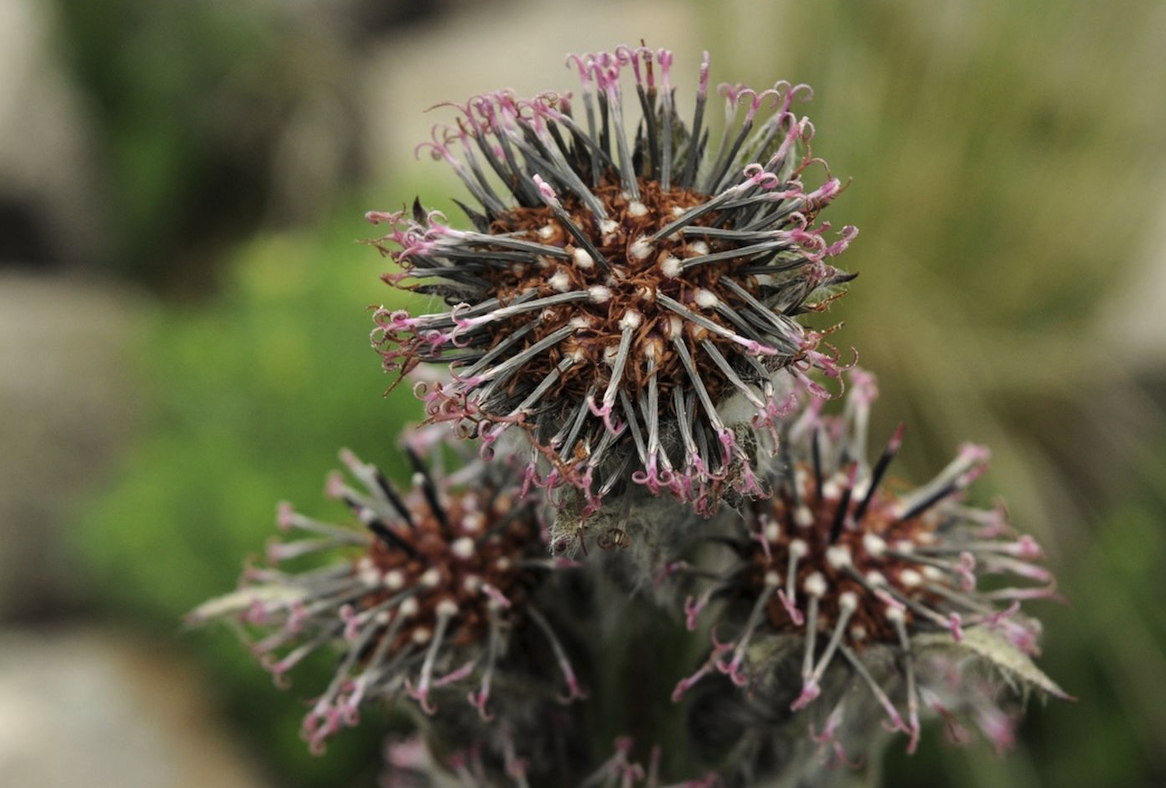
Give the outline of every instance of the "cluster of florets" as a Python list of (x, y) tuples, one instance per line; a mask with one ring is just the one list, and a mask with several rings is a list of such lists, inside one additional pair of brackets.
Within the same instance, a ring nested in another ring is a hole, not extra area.
[[(547, 574), (565, 565), (547, 558), (534, 502), (520, 499), (518, 486), (502, 472), (469, 466), (451, 479), (435, 477), (413, 448), (405, 448), (415, 468), (412, 488), (402, 495), (375, 466), (363, 463), (347, 450), (340, 457), (362, 489), (352, 488), (338, 472), (328, 478), (327, 495), (348, 505), (358, 522), (355, 527), (331, 524), (300, 513), (284, 502), (277, 509), (279, 528), (311, 537), (275, 542), (268, 547), (268, 567), (250, 567), (238, 593), (210, 602), (192, 614), (195, 622), (237, 611), (246, 629), (265, 633), (250, 648), (279, 681), (310, 653), (326, 645), (341, 644), (343, 654), (334, 679), (304, 718), (303, 733), (315, 750), (344, 724), (355, 724), (362, 703), (391, 700), (403, 694), (413, 698), (425, 714), (435, 713), (434, 693), (467, 696), (484, 721), (490, 719), (491, 686), (514, 628), (539, 628), (559, 662), (570, 701), (582, 693), (561, 645), (531, 596)], [(341, 552), (331, 564), (294, 573), (278, 567), (308, 554), (334, 555)]]
[[(618, 739), (613, 757), (590, 757), (596, 721), (562, 703), (584, 697), (573, 663), (588, 686), (610, 692), (616, 670), (604, 662), (636, 639), (645, 608), (672, 627), (685, 618), (692, 649), (651, 655), (652, 672), (676, 683), (671, 700), (687, 704), (690, 725), (672, 772), (709, 775), (684, 785), (814, 784), (819, 759), (851, 760), (874, 751), (884, 728), (905, 733), (914, 751), (924, 714), (939, 714), (957, 739), (970, 719), (1000, 747), (1011, 741), (1013, 716), (1002, 704), (1004, 687), (1068, 697), (1033, 665), (1040, 626), (1020, 611), (1021, 601), (1056, 595), (1036, 542), (1013, 533), (1002, 511), (963, 504), (964, 491), (986, 468), (987, 451), (968, 445), (931, 482), (909, 492), (886, 481), (904, 433), (901, 426), (871, 465), (866, 434), (877, 386), (869, 372), (840, 366), (835, 352), (796, 318), (824, 308), (852, 277), (829, 264), (856, 234), (847, 226), (831, 241), (817, 215), (843, 188), (827, 171), (817, 186), (804, 185), (813, 127), (791, 109), (808, 88), (781, 83), (761, 91), (722, 85), (727, 118), (718, 144), (707, 144), (708, 57), (702, 62), (691, 121), (681, 120), (671, 85), (671, 52), (623, 47), (611, 53), (570, 57), (582, 83), (580, 119), (570, 94), (545, 93), (528, 101), (503, 92), (474, 97), (424, 147), (453, 168), (478, 205), (463, 207), (473, 229), (455, 229), (436, 211), (371, 213), (389, 232), (373, 243), (400, 266), (386, 281), (445, 303), (437, 313), (377, 310), (373, 340), (387, 368), (404, 378), (425, 363), (449, 368), (415, 382), (431, 425), (423, 433), (428, 463), (406, 442), (415, 475), (403, 494), (376, 469), (343, 452), (354, 486), (336, 474), (326, 490), (352, 510), (357, 527), (324, 524), (281, 504), (279, 526), (311, 537), (273, 544), (268, 568), (248, 570), (242, 590), (199, 608), (196, 619), (238, 614), (259, 658), (279, 677), (316, 649), (336, 644), (342, 653), (334, 678), (304, 719), (304, 734), (317, 749), (368, 701), (411, 699), (422, 737), (389, 747), (387, 784), (404, 787), (575, 785), (609, 788), (662, 785), (660, 753)], [(589, 527), (599, 548), (576, 563), (553, 557), (567, 533), (584, 548)], [(620, 84), (630, 69), (640, 110), (638, 123), (628, 124)], [(333, 555), (333, 563), (296, 572), (278, 568), (307, 554)], [(459, 465), (450, 475), (429, 470), (460, 449)], [(1017, 586), (980, 587), (991, 574), (1022, 579)]]
[[(464, 207), (475, 229), (455, 230), (438, 212), (369, 213), (369, 219), (392, 229), (375, 244), (403, 268), (385, 279), (397, 286), (442, 298), (447, 308), (427, 315), (381, 310), (372, 336), (387, 369), (406, 373), (422, 362), (449, 365), (452, 381), (419, 385), (430, 419), (451, 422), (480, 439), (487, 454), (506, 431), (522, 431), (530, 443), (527, 479), (545, 487), (579, 491), (589, 512), (631, 482), (671, 494), (709, 516), (726, 488), (761, 495), (739, 429), (773, 429), (782, 414), (772, 376), (783, 369), (801, 378), (811, 366), (835, 372), (834, 358), (816, 349), (821, 337), (796, 323), (797, 315), (822, 308), (836, 285), (852, 278), (828, 264), (856, 234), (849, 226), (831, 243), (816, 217), (843, 186), (828, 174), (816, 189), (803, 185), (813, 127), (791, 110), (794, 100), (810, 90), (781, 82), (763, 91), (723, 84), (727, 120), (715, 153), (708, 149), (704, 114), (708, 91), (708, 57), (702, 63), (691, 125), (682, 120), (673, 101), (670, 51), (622, 47), (615, 52), (571, 57), (581, 81), (585, 120), (575, 119), (570, 94), (548, 93), (523, 101), (506, 92), (477, 96), (460, 107), (456, 126), (436, 128), (427, 150), (452, 166), (481, 208)], [(629, 141), (620, 79), (631, 69), (642, 115)], [(752, 406), (752, 425), (728, 424), (719, 406), (736, 394)]]
[[(910, 492), (891, 492), (884, 477), (904, 437), (901, 424), (872, 467), (866, 458), (868, 413), (877, 392), (873, 376), (856, 368), (848, 377), (850, 386), (841, 415), (823, 415), (821, 399), (813, 399), (782, 428), (779, 461), (772, 473), (773, 495), (744, 506), (740, 538), (725, 541), (737, 558), (698, 598), (690, 597), (685, 606), (690, 630), (711, 599), (732, 599), (721, 619), (737, 632), (728, 642), (717, 641), (704, 665), (676, 687), (676, 699), (709, 673), (725, 673), (738, 687), (771, 681), (776, 661), (789, 662), (790, 649), (759, 647), (765, 640), (793, 639), (800, 654), (800, 689), (787, 704), (796, 713), (822, 696), (827, 676), (834, 677), (829, 709), (806, 717), (818, 741), (846, 760), (842, 738), (847, 704), (863, 706), (848, 689), (853, 681), (885, 712), (888, 729), (908, 733), (911, 752), (919, 739), (921, 707), (928, 706), (955, 725), (953, 712), (968, 710), (992, 741), (1003, 747), (1011, 738), (1010, 718), (994, 705), (995, 685), (961, 676), (967, 657), (978, 654), (1007, 672), (1005, 653), (1036, 654), (1039, 623), (1019, 613), (1021, 600), (1055, 596), (1055, 581), (1039, 563), (1042, 551), (1031, 537), (1014, 535), (1000, 506), (985, 511), (961, 504), (963, 491), (986, 470), (987, 450), (968, 444), (932, 481)], [(981, 590), (980, 581), (988, 575), (1008, 575), (1039, 584)], [(968, 648), (962, 659), (939, 653), (939, 645)], [(865, 752), (871, 741), (851, 741), (845, 745)], [(925, 667), (920, 665), (924, 642), (931, 646)], [(1066, 698), (1050, 681), (1042, 690)], [(952, 678), (967, 691), (952, 693)]]

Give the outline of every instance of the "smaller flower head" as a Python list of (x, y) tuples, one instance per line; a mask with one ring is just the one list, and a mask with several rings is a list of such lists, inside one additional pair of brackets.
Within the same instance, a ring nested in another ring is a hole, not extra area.
[[(678, 696), (704, 675), (717, 669), (742, 686), (766, 668), (750, 660), (764, 638), (796, 638), (801, 687), (789, 708), (801, 711), (826, 693), (832, 707), (814, 724), (815, 735), (829, 752), (844, 753), (839, 735), (852, 694), (837, 689), (837, 683), (859, 682), (883, 709), (891, 728), (909, 733), (912, 751), (918, 738), (920, 709), (973, 710), (995, 742), (1004, 716), (993, 704), (998, 681), (977, 694), (969, 682), (957, 680), (970, 656), (983, 658), (1013, 677), (1021, 664), (1033, 671), (1021, 680), (1064, 697), (1027, 659), (1036, 652), (1039, 624), (1019, 613), (1021, 600), (1055, 596), (1053, 576), (1039, 564), (1042, 552), (1030, 537), (1013, 535), (1001, 509), (981, 510), (961, 504), (963, 491), (986, 470), (987, 451), (970, 444), (928, 484), (907, 493), (892, 492), (884, 478), (903, 436), (899, 427), (873, 466), (866, 461), (866, 432), (870, 406), (877, 394), (873, 375), (853, 369), (842, 415), (822, 415), (821, 401), (814, 398), (784, 432), (772, 498), (752, 501), (744, 514), (748, 536), (735, 545), (741, 560), (698, 599), (687, 602), (690, 627), (709, 600), (721, 595), (744, 601), (749, 611), (734, 641), (718, 644), (704, 667), (677, 687)], [(987, 575), (1010, 576), (1038, 584), (981, 590), (980, 581)], [(947, 658), (942, 672), (926, 646), (953, 646), (960, 659)], [(950, 679), (937, 684), (939, 672)], [(836, 684), (827, 694), (828, 677)]]
[[(518, 626), (539, 628), (564, 673), (570, 699), (581, 694), (561, 646), (531, 596), (554, 563), (547, 559), (533, 502), (520, 500), (516, 486), (500, 467), (487, 470), (478, 462), (445, 479), (430, 471), (415, 450), (406, 448), (415, 469), (411, 489), (402, 494), (376, 469), (346, 450), (340, 456), (358, 485), (352, 487), (339, 472), (329, 477), (325, 492), (349, 506), (360, 526), (344, 526), (321, 522), (280, 503), (277, 516), (279, 528), (303, 536), (269, 546), (270, 568), (249, 568), (239, 592), (207, 603), (191, 614), (195, 622), (238, 612), (244, 624), (263, 633), (251, 648), (279, 680), (308, 654), (327, 645), (339, 645), (343, 653), (334, 678), (306, 716), (302, 730), (315, 751), (343, 725), (355, 725), (361, 704), (372, 699), (393, 700), (406, 693), (429, 715), (436, 711), (435, 694), (465, 693), (484, 719), (490, 719), (490, 690), (510, 635)], [(277, 566), (310, 553), (335, 556), (329, 564), (292, 573)]]
[[(437, 212), (370, 213), (369, 220), (391, 227), (375, 244), (404, 269), (386, 280), (443, 300), (447, 307), (428, 315), (380, 310), (372, 337), (387, 370), (407, 372), (423, 362), (450, 365), (454, 382), (419, 387), (431, 419), (453, 421), (482, 439), (485, 452), (505, 433), (518, 428), (531, 439), (531, 477), (547, 488), (578, 489), (591, 513), (604, 495), (633, 483), (687, 500), (708, 515), (726, 488), (758, 493), (748, 454), (718, 409), (731, 396), (746, 398), (756, 424), (772, 428), (781, 410), (771, 377), (781, 369), (801, 377), (810, 366), (833, 370), (834, 359), (816, 349), (821, 335), (803, 329), (796, 317), (824, 307), (833, 286), (851, 279), (828, 263), (856, 234), (849, 226), (831, 243), (816, 216), (843, 188), (827, 171), (820, 186), (807, 186), (802, 175), (819, 161), (808, 152), (813, 126), (791, 108), (809, 89), (780, 82), (763, 91), (724, 85), (726, 125), (716, 145), (709, 145), (704, 117), (708, 94), (708, 55), (701, 64), (691, 123), (680, 117), (671, 85), (671, 51), (621, 47), (614, 52), (570, 57), (583, 88), (577, 105), (570, 94), (547, 93), (522, 101), (505, 91), (474, 97), (461, 107), (455, 126), (437, 130), (425, 148), (452, 167), (479, 205), (466, 209), (475, 229), (456, 230)], [(630, 75), (641, 117), (633, 126), (622, 93)]]

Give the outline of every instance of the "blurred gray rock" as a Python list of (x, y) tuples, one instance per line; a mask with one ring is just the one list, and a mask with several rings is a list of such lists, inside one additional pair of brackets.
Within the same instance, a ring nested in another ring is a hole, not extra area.
[(1130, 261), (1126, 284), (1111, 295), (1101, 313), (1102, 338), (1108, 341), (1123, 354), (1123, 360), (1141, 372), (1154, 374), (1160, 378), (1166, 361), (1166, 330), (1163, 326), (1162, 316), (1166, 306), (1166, 208), (1166, 189), (1163, 194), (1157, 212), (1161, 219), (1146, 232), (1143, 253)]
[[(364, 111), (365, 145), (372, 170), (369, 180), (380, 191), (384, 184), (395, 185), (394, 202), (380, 208), (391, 209), (412, 197), (399, 191), (400, 179), (454, 178), (447, 168), (424, 157), (418, 163), (412, 154), (417, 144), (428, 140), (434, 123), (453, 123), (456, 110), (424, 111), (443, 101), (460, 103), (477, 93), (510, 88), (523, 97), (549, 89), (578, 92), (577, 74), (566, 67), (566, 54), (610, 50), (621, 44), (636, 44), (642, 35), (650, 36), (646, 43), (654, 47), (667, 47), (684, 54), (672, 83), (679, 86), (694, 85), (699, 61), (701, 28), (697, 7), (660, 0), (645, 0), (633, 4), (604, 0), (584, 4), (565, 0), (527, 1), (480, 4), (450, 16), (442, 25), (419, 26), (404, 37), (388, 37), (368, 50), (358, 84)], [(428, 194), (422, 199), (431, 203), (437, 194)]]
[(199, 694), (199, 678), (170, 649), (96, 631), (0, 631), (0, 782), (7, 788), (75, 788), (82, 785), (127, 788), (256, 788), (263, 785), (256, 769), (233, 742), (215, 729), (213, 718)]
[(0, 0), (0, 263), (88, 262), (99, 259), (104, 243), (91, 140), (92, 133), (83, 100), (57, 58), (54, 6), (42, 0)]
[(66, 523), (72, 508), (90, 488), (109, 477), (117, 451), (131, 430), (140, 404), (129, 361), (129, 345), (144, 304), (126, 291), (97, 283), (0, 271), (0, 555), (0, 620), (49, 615), (85, 601), (66, 544)]

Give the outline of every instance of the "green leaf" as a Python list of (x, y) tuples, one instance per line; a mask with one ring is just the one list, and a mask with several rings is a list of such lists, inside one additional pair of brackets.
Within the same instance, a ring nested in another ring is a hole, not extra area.
[(1010, 680), (1018, 682), (1025, 688), (1035, 688), (1051, 696), (1064, 700), (1075, 700), (1039, 669), (1027, 655), (1007, 640), (985, 627), (974, 627), (964, 630), (962, 638), (958, 642), (947, 632), (922, 634), (914, 637), (911, 642), (917, 651), (930, 649), (950, 651), (977, 657), (989, 663)]
[(245, 612), (256, 603), (291, 603), (305, 598), (304, 590), (287, 586), (275, 585), (266, 585), (241, 589), (209, 600), (200, 605), (187, 616), (188, 623), (198, 625), (211, 620), (223, 618)]

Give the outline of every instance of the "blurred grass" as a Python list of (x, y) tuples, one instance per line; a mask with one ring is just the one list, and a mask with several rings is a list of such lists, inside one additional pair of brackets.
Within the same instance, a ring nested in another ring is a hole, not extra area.
[[(815, 3), (678, 4), (708, 32), (715, 78), (764, 85), (779, 77), (813, 84), (816, 99), (802, 108), (819, 129), (813, 146), (851, 186), (823, 218), (863, 230), (840, 264), (862, 274), (830, 316), (847, 324), (834, 338), (878, 374), (884, 398), (875, 413), (874, 436), (887, 436), (901, 419), (910, 425), (900, 473), (926, 479), (964, 439), (991, 445), (995, 471), (978, 485), (980, 501), (997, 491), (1009, 500), (1017, 527), (1040, 536), (1071, 606), (1036, 605), (1046, 625), (1044, 668), (1080, 701), (1030, 706), (1019, 750), (999, 759), (981, 746), (952, 750), (935, 729), (914, 759), (892, 746), (886, 785), (1125, 786), (1166, 782), (1166, 574), (1166, 454), (1160, 393), (1152, 388), (1163, 359), (1129, 359), (1103, 340), (1099, 320), (1113, 297), (1138, 277), (1148, 233), (1165, 207), (1166, 109), (1158, 82), (1166, 69), (1166, 13), (1153, 2), (932, 2), (909, 0), (863, 4), (823, 0)], [(180, 613), (234, 583), (241, 556), (256, 552), (270, 534), (273, 502), (288, 497), (313, 512), (322, 480), (341, 444), (395, 469), (394, 439), (401, 423), (418, 413), (406, 391), (383, 403), (377, 395), (388, 383), (366, 341), (369, 322), (361, 307), (392, 296), (375, 278), (383, 263), (350, 241), (371, 233), (352, 222), (332, 222), (313, 232), (261, 235), (235, 252), (225, 290), (207, 305), (160, 310), (144, 332), (142, 381), (152, 405), (150, 435), (129, 458), (117, 487), (86, 511), (85, 546), (109, 609), (171, 632)], [(212, 664), (232, 711), (261, 715), (243, 726), (296, 768), (298, 784), (339, 785), (334, 766), (301, 764), (296, 692), (278, 695), (227, 639), (199, 635), (186, 640)], [(396, 181), (387, 191), (391, 209), (418, 193), (431, 206), (460, 191), (438, 165), (425, 161), (408, 176), (423, 188)], [(569, 85), (569, 74), (549, 62), (547, 84)], [(696, 67), (697, 53), (677, 53), (678, 68)], [(691, 99), (679, 74), (681, 106)]]

